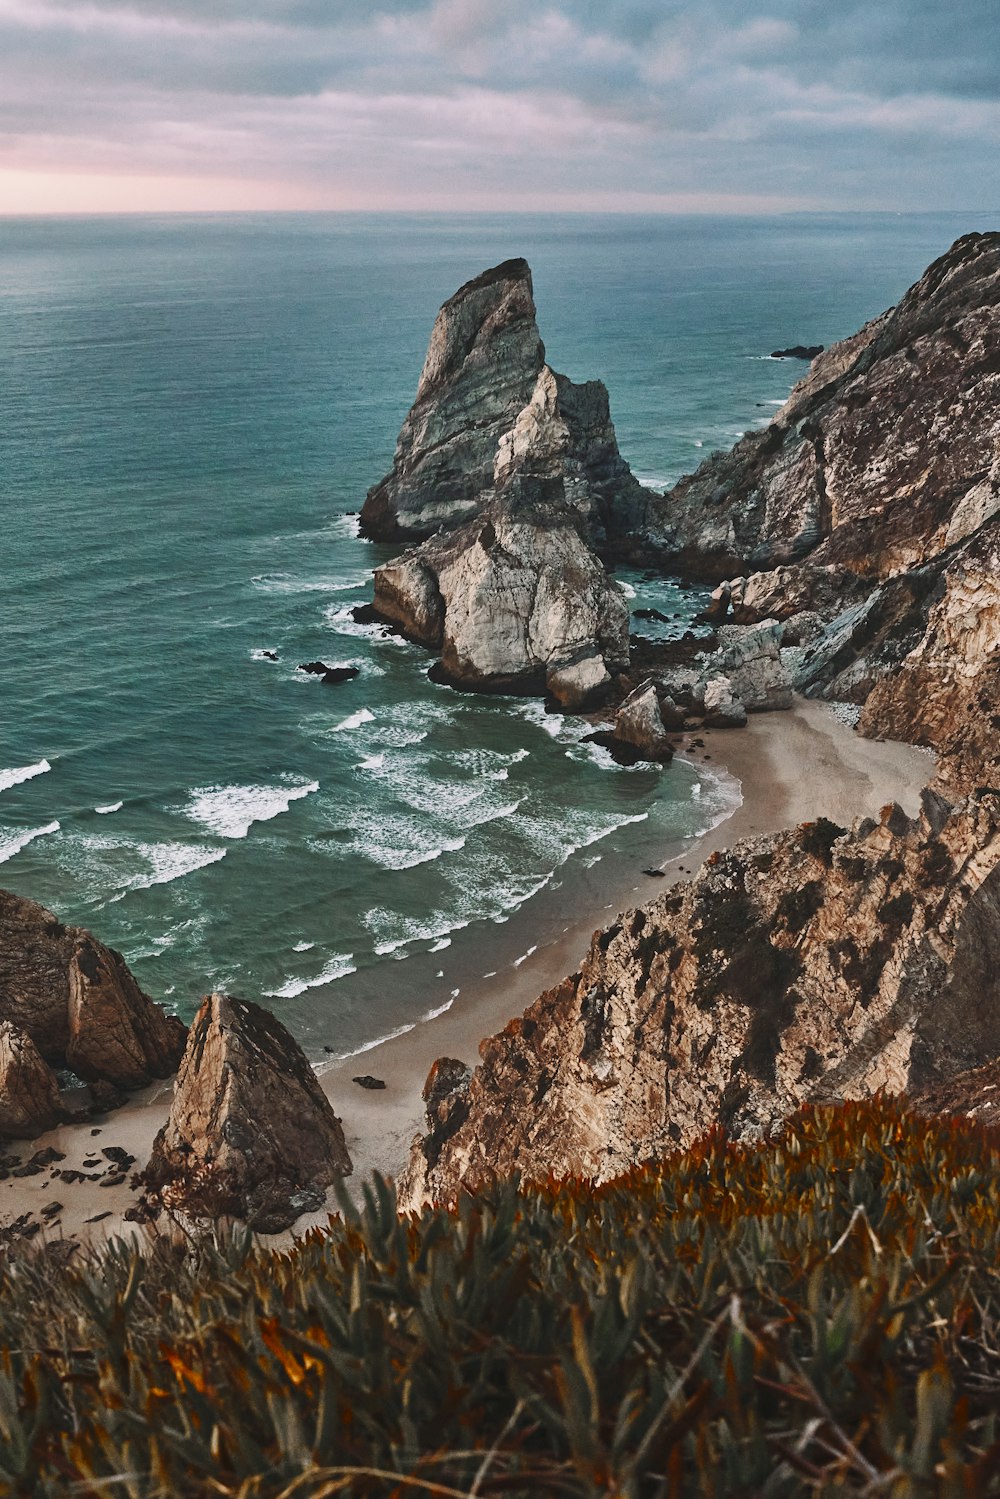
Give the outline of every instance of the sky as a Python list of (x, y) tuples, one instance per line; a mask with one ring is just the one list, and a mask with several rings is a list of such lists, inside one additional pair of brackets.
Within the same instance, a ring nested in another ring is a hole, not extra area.
[(1000, 0), (601, 0), (0, 0), (0, 213), (270, 209), (559, 210), (765, 212), (804, 210), (989, 210), (1000, 205)]

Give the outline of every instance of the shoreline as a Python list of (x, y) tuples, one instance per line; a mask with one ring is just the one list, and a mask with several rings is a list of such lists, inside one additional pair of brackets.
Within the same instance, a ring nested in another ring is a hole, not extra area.
[[(320, 1080), (341, 1119), (355, 1171), (346, 1183), (353, 1196), (373, 1171), (396, 1176), (407, 1160), (412, 1138), (423, 1126), (422, 1087), (432, 1062), (445, 1055), (476, 1065), (480, 1041), (493, 1034), (574, 969), (588, 947), (593, 933), (627, 908), (642, 904), (696, 870), (710, 854), (748, 837), (825, 816), (846, 826), (895, 799), (912, 815), (935, 766), (932, 753), (906, 743), (862, 740), (827, 703), (797, 698), (791, 711), (753, 716), (741, 730), (698, 730), (684, 736), (678, 757), (732, 779), (742, 795), (737, 806), (700, 837), (664, 857), (661, 880), (636, 868), (634, 879), (603, 890), (600, 909), (591, 904), (557, 934), (525, 953), (522, 923), (516, 915), (504, 929), (511, 939), (506, 967), (463, 988), (461, 999), (439, 1015), (342, 1061), (332, 1061), (319, 1069)], [(80, 1170), (84, 1157), (107, 1146), (121, 1146), (137, 1159), (129, 1174), (145, 1165), (156, 1133), (168, 1113), (173, 1079), (151, 1085), (103, 1121), (61, 1127), (35, 1140), (4, 1145), (4, 1152), (26, 1159), (49, 1146), (65, 1156), (37, 1175), (0, 1182), (0, 1228), (27, 1213), (37, 1219), (55, 1201), (62, 1205), (35, 1240), (67, 1238), (96, 1244), (121, 1233), (143, 1236), (144, 1231), (123, 1218), (137, 1196), (127, 1184), (101, 1188), (95, 1179), (65, 1184), (53, 1171)], [(298, 1219), (295, 1228), (269, 1242), (280, 1245), (326, 1220), (327, 1209)], [(366, 1090), (351, 1081), (354, 1075), (368, 1072), (385, 1081), (385, 1089)]]

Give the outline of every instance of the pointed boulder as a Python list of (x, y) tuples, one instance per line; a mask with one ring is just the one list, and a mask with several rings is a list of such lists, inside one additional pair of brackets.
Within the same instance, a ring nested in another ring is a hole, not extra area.
[(205, 999), (192, 1025), (168, 1120), (157, 1136), (144, 1178), (147, 1204), (154, 1214), (166, 1207), (192, 1217), (239, 1217), (261, 1232), (278, 1232), (303, 1213), (322, 1207), (327, 1187), (353, 1170), (340, 1123), (302, 1050), (277, 1018), (254, 1003), (215, 993)]

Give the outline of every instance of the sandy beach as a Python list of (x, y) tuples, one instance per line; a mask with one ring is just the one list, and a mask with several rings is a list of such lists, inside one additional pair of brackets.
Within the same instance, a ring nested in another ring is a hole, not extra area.
[[(685, 739), (679, 751), (694, 763), (728, 773), (742, 798), (733, 813), (678, 854), (668, 853), (659, 879), (637, 867), (629, 882), (617, 881), (571, 923), (527, 955), (517, 916), (503, 929), (510, 948), (507, 964), (463, 990), (460, 1000), (439, 1017), (351, 1059), (322, 1068), (322, 1081), (342, 1121), (355, 1172), (349, 1183), (353, 1193), (374, 1169), (391, 1176), (402, 1168), (422, 1119), (421, 1089), (432, 1061), (447, 1054), (475, 1064), (480, 1043), (578, 965), (594, 930), (609, 923), (619, 911), (646, 902), (670, 884), (688, 877), (710, 853), (747, 837), (823, 816), (846, 825), (894, 800), (912, 814), (935, 765), (931, 753), (909, 745), (862, 740), (825, 704), (798, 699), (790, 712), (753, 717), (744, 731), (699, 731)], [(63, 1127), (35, 1140), (4, 1147), (27, 1163), (38, 1151), (55, 1150), (60, 1156), (35, 1174), (0, 1181), (0, 1226), (27, 1214), (47, 1224), (37, 1236), (99, 1242), (120, 1233), (143, 1233), (123, 1217), (136, 1196), (127, 1183), (100, 1185), (117, 1173), (102, 1149), (121, 1147), (136, 1159), (129, 1172), (142, 1168), (169, 1107), (173, 1083), (168, 1080), (134, 1096), (127, 1107), (91, 1124)], [(384, 1080), (385, 1089), (365, 1090), (351, 1080), (362, 1072)], [(325, 1220), (323, 1213), (298, 1220), (296, 1233)], [(83, 1172), (83, 1181), (65, 1181), (60, 1172)]]

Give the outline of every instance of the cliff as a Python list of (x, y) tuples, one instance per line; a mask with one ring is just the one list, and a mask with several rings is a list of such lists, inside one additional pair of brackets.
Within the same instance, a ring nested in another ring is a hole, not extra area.
[(823, 822), (748, 841), (710, 859), (695, 879), (597, 933), (580, 969), (480, 1047), (481, 1063), (470, 1077), (444, 1072), (449, 1084), (428, 1087), (428, 1133), (416, 1140), (401, 1192), (412, 1207), (428, 1196), (439, 1200), (516, 1170), (535, 1180), (577, 1173), (605, 1182), (634, 1164), (689, 1145), (715, 1124), (739, 1139), (767, 1136), (803, 1102), (930, 1088), (1000, 1053), (1000, 997), (995, 959), (1000, 933), (1000, 792), (980, 791), (955, 807), (928, 791), (920, 817), (910, 820), (896, 806), (848, 831)]
[(186, 1028), (143, 993), (120, 954), (105, 946), (82, 928), (63, 925), (51, 911), (31, 901), (0, 890), (0, 1023), (4, 1024), (1, 1066), (8, 1084), (0, 1090), (8, 1103), (16, 1092), (21, 1104), (0, 1119), (0, 1133), (34, 1134), (50, 1127), (59, 1113), (58, 1086), (53, 1069), (68, 1069), (87, 1083), (112, 1085), (114, 1089), (135, 1089), (174, 1072), (185, 1045)]

